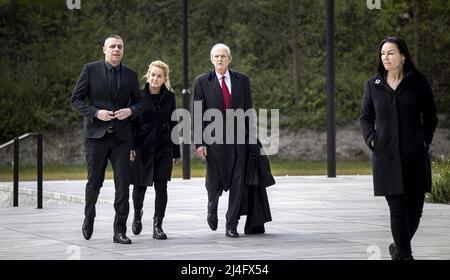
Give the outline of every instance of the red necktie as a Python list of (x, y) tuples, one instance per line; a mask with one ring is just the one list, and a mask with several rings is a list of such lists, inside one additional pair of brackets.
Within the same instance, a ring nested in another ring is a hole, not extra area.
[(224, 100), (226, 110), (227, 109), (229, 109), (230, 105), (231, 94), (230, 93), (225, 81), (225, 76), (222, 76), (222, 92)]

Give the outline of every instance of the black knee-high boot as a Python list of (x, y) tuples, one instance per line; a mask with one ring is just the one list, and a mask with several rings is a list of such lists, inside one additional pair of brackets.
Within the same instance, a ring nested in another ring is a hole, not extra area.
[(167, 181), (155, 181), (155, 214), (153, 220), (153, 238), (158, 239), (168, 239), (162, 228), (163, 219), (165, 215), (165, 211), (167, 204)]

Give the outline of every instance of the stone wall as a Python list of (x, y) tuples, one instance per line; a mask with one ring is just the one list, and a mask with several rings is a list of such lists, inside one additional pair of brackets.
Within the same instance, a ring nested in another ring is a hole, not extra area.
[[(277, 155), (282, 158), (294, 158), (306, 160), (325, 160), (327, 154), (326, 131), (318, 131), (303, 129), (296, 131), (284, 129), (280, 131), (280, 143)], [(44, 135), (44, 141), (43, 145), (44, 153), (44, 164), (83, 164), (85, 161), (83, 136), (81, 128), (68, 132), (60, 133), (52, 135)], [(339, 127), (336, 128), (336, 151), (338, 159), (355, 159), (366, 158), (370, 156), (370, 151), (365, 144), (360, 129), (356, 124), (351, 126)], [(441, 158), (442, 154), (446, 159), (450, 159), (450, 129), (438, 128), (436, 132), (430, 151), (433, 158)], [(35, 164), (36, 160), (36, 142), (34, 138), (29, 138), (20, 143), (20, 164)], [(3, 150), (0, 154), (0, 164), (5, 165), (12, 165), (13, 154), (12, 145), (8, 148)], [(193, 144), (191, 147), (191, 156), (196, 157), (195, 148)]]

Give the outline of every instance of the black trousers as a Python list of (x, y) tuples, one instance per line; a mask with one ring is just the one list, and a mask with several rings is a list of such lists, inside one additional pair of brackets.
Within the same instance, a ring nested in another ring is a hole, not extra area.
[(411, 241), (418, 228), (423, 209), (425, 194), (403, 194), (401, 195), (391, 195), (386, 197), (390, 210), (390, 217), (391, 229), (394, 241), (400, 256), (404, 256), (407, 257), (412, 255), (411, 245)]
[[(240, 208), (241, 204), (242, 193), (241, 178), (241, 160), (240, 156), (236, 152), (234, 167), (233, 167), (231, 183), (229, 188), (229, 192), (228, 209), (226, 215), (226, 229), (236, 229), (238, 224)], [(216, 189), (212, 190), (208, 189), (208, 212), (217, 212), (219, 198), (222, 194), (222, 190), (218, 190)]]
[(131, 147), (131, 140), (123, 140), (117, 139), (114, 133), (110, 134), (107, 133), (104, 137), (97, 139), (85, 139), (85, 146), (88, 175), (88, 181), (86, 185), (86, 189), (85, 196), (86, 200), (85, 209), (85, 217), (88, 219), (94, 219), (96, 215), (95, 206), (102, 186), (104, 181), (106, 167), (109, 159), (112, 165), (114, 175), (115, 197), (114, 202), (115, 216), (113, 228), (114, 233), (126, 233), (126, 224), (129, 212), (129, 186), (130, 182), (129, 163), (129, 155)]
[[(168, 199), (167, 190), (167, 181), (154, 181), (155, 195), (155, 208), (154, 217), (164, 217)], [(140, 211), (143, 207), (147, 186), (134, 185), (133, 190), (132, 196), (133, 200), (134, 208), (136, 211)]]

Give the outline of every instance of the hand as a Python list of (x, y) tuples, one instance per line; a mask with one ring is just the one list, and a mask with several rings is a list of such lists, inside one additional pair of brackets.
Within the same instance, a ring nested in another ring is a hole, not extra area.
[(124, 108), (119, 110), (114, 113), (115, 117), (120, 120), (123, 120), (129, 117), (130, 115), (131, 117), (132, 112), (130, 108)]
[(130, 153), (130, 161), (135, 161), (136, 157), (136, 151), (135, 150), (131, 150)]
[(103, 121), (109, 121), (116, 118), (113, 111), (103, 110), (98, 110), (97, 113), (97, 118)]
[(201, 146), (197, 149), (197, 153), (199, 157), (203, 160), (205, 160), (207, 155), (207, 150), (206, 146)]
[(173, 159), (173, 164), (177, 165), (177, 164), (181, 163), (181, 159), (180, 158), (177, 158)]

